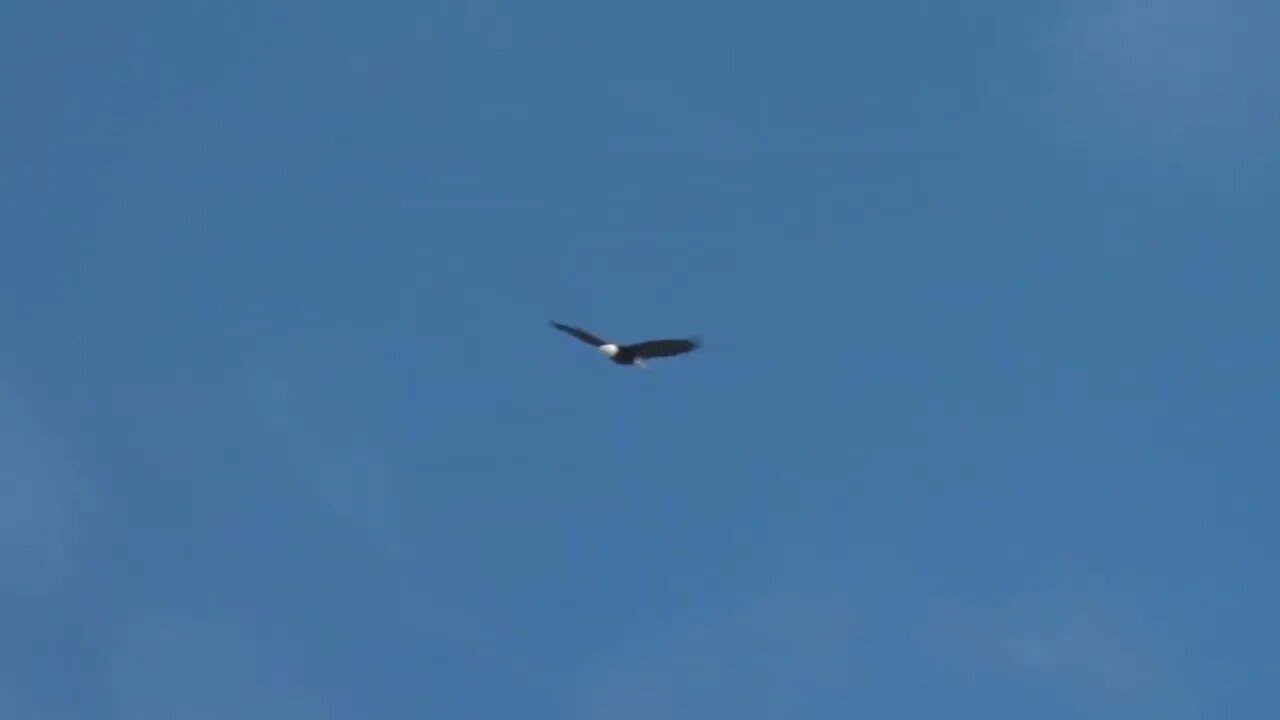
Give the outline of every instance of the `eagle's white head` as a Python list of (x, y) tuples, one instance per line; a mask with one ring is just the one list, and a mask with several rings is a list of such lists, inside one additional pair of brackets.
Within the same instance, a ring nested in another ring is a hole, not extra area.
[(615, 344), (610, 343), (599, 346), (599, 349), (602, 353), (611, 358), (617, 355), (619, 351), (619, 347)]

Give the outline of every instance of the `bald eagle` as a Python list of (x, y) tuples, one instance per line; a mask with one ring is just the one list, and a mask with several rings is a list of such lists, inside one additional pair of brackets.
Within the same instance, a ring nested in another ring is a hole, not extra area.
[(609, 342), (579, 328), (551, 321), (551, 326), (595, 347), (616, 364), (646, 367), (644, 359), (669, 357), (687, 353), (701, 346), (701, 338), (695, 337), (651, 340), (628, 344)]

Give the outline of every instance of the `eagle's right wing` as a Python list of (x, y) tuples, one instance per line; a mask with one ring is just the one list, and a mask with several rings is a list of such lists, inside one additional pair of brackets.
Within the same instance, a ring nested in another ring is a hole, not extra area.
[(579, 328), (551, 321), (551, 326), (557, 329), (569, 334), (578, 339), (593, 346), (598, 347), (605, 345), (605, 341)]

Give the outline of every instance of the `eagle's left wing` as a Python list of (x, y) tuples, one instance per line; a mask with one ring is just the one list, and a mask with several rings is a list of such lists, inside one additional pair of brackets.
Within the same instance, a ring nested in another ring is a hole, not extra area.
[(679, 339), (664, 339), (645, 341), (628, 345), (627, 349), (635, 353), (638, 357), (645, 358), (670, 357), (690, 352), (700, 347), (701, 343), (700, 338), (692, 337)]

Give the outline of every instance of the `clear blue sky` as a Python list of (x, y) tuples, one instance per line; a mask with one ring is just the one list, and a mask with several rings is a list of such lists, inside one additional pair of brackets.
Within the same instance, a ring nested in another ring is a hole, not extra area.
[[(618, 720), (682, 718), (1276, 718), (1280, 448), (1280, 289), (1280, 68), (1274, 50), (1280, 7), (1271, 2), (1097, 0), (873, 3), (309, 2), (80, 2), (7, 4), (0, 27), (0, 717), (28, 720), (551, 718)], [(556, 318), (623, 340), (701, 332), (706, 349), (643, 371), (619, 367), (546, 325)]]

